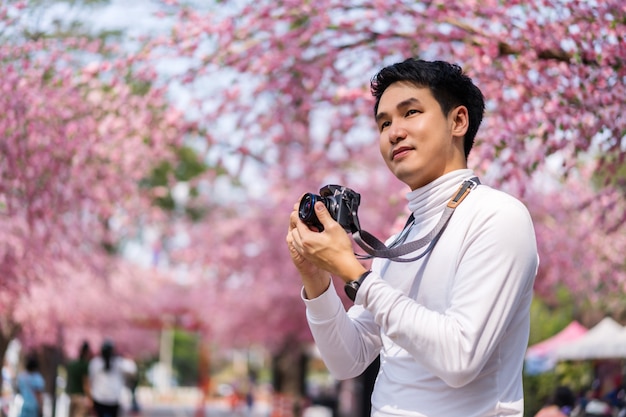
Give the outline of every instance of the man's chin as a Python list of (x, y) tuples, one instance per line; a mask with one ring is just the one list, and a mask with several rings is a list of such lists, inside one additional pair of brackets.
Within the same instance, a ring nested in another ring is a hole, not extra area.
[(417, 174), (415, 170), (411, 171), (405, 170), (401, 171), (399, 170), (395, 172), (395, 176), (402, 182), (408, 186), (413, 190), (420, 188), (426, 185), (435, 179), (425, 177), (425, 176)]

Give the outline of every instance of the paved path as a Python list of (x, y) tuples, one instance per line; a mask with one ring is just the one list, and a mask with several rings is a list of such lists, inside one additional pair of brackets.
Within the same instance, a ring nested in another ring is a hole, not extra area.
[[(141, 410), (141, 413), (136, 415), (138, 417), (236, 417), (243, 416), (223, 407), (209, 406), (205, 407), (204, 413), (200, 412), (197, 407), (182, 405), (161, 405), (153, 405), (145, 407)], [(132, 417), (132, 414), (126, 414), (125, 417)]]
[(270, 413), (266, 406), (261, 405), (250, 412), (249, 410), (243, 407), (235, 410), (225, 404), (219, 403), (208, 403), (204, 408), (203, 412), (196, 406), (189, 405), (161, 404), (154, 404), (143, 407), (140, 413), (134, 415), (130, 413), (126, 413), (123, 417), (269, 417)]

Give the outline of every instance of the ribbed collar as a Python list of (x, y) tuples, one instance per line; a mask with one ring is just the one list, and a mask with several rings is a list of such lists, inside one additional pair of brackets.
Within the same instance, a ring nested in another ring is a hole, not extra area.
[(434, 217), (439, 218), (444, 207), (463, 182), (465, 180), (474, 176), (473, 170), (469, 169), (459, 169), (446, 174), (440, 177), (423, 187), (414, 190), (406, 194), (409, 209), (414, 215), (416, 224), (427, 222)]

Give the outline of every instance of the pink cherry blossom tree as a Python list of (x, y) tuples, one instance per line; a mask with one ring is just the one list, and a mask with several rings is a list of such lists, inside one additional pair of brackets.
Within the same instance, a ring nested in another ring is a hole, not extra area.
[[(141, 311), (141, 300), (119, 302), (121, 311), (110, 307), (120, 300), (121, 290), (104, 291), (106, 284), (123, 278), (129, 280), (126, 298), (141, 291), (130, 291), (133, 286), (141, 283), (149, 274), (130, 274), (114, 251), (124, 241), (136, 238), (144, 224), (158, 224), (168, 217), (152, 203), (159, 190), (140, 186), (158, 162), (172, 160), (190, 126), (181, 113), (169, 103), (166, 87), (154, 85), (157, 73), (138, 56), (118, 54), (110, 58), (112, 51), (101, 42), (82, 37), (67, 38), (25, 37), (20, 35), (20, 18), (25, 4), (17, 2), (0, 6), (0, 19), (5, 37), (0, 48), (0, 64), (3, 75), (0, 80), (0, 130), (2, 139), (0, 146), (0, 300), (1, 331), (0, 356), (4, 355), (5, 344), (20, 331), (26, 344), (49, 343), (58, 326), (82, 320), (83, 326), (90, 314), (101, 319), (89, 322), (95, 327), (105, 328), (107, 316), (96, 314), (99, 305), (113, 310), (115, 316), (129, 318), (132, 306)], [(70, 301), (72, 292), (58, 293), (59, 288), (83, 289), (76, 299), (78, 305)], [(102, 303), (83, 303), (90, 293), (98, 296)]]
[(622, 217), (625, 209), (623, 191), (613, 187), (606, 187), (598, 191), (591, 186), (592, 167), (578, 171), (576, 175), (570, 176), (558, 193), (542, 193), (538, 192), (527, 197), (528, 204), (534, 219), (541, 259), (539, 272), (535, 287), (538, 295), (552, 306), (556, 301), (555, 296), (559, 287), (568, 288), (577, 306), (591, 307), (605, 314), (613, 314), (618, 318), (624, 318), (623, 298), (626, 293), (626, 270), (622, 253), (626, 248), (626, 232)]
[[(577, 156), (592, 149), (594, 141), (601, 142), (600, 162), (611, 168), (619, 166), (625, 123), (618, 110), (624, 87), (623, 7), (615, 0), (596, 5), (547, 1), (506, 3), (482, 2), (455, 7), (437, 1), (408, 5), (404, 2), (319, 2), (312, 4), (297, 2), (245, 2), (227, 7), (217, 4), (202, 12), (181, 5), (171, 39), (163, 40), (159, 53), (188, 58), (189, 67), (181, 76), (202, 104), (208, 142), (240, 156), (241, 163), (257, 161), (303, 178), (350, 161), (357, 153), (373, 144), (369, 79), (380, 66), (412, 55), (428, 59), (444, 59), (460, 63), (480, 86), (488, 100), (487, 119), (472, 159), (473, 164), (485, 172), (494, 171), (493, 181), (525, 183), (526, 175), (544, 165), (546, 156), (559, 151), (564, 157), (564, 173), (576, 165)], [(224, 118), (234, 119), (223, 132), (218, 129)], [(210, 82), (220, 70), (225, 69), (223, 80)], [(306, 165), (293, 155), (306, 155)]]

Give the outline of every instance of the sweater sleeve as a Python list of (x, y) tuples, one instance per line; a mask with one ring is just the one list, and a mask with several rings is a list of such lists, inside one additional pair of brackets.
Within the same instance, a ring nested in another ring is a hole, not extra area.
[[(506, 337), (517, 338), (517, 345), (523, 344), (528, 331), (525, 325), (532, 293), (532, 288), (538, 265), (538, 259), (533, 225), (527, 210), (519, 201), (507, 196), (477, 203), (469, 212), (466, 202), (465, 214), (457, 217), (456, 227), (451, 223), (435, 249), (439, 255), (432, 254), (430, 262), (438, 261), (440, 265), (429, 269), (427, 273), (442, 273), (441, 282), (445, 282), (445, 308), (438, 311), (426, 307), (378, 277), (366, 280), (360, 289), (356, 301), (371, 313), (384, 334), (408, 352), (427, 369), (453, 387), (464, 386), (475, 379)], [(442, 276), (450, 270), (449, 263), (454, 263), (452, 278)], [(450, 252), (452, 246), (459, 252)], [(514, 347), (523, 350), (526, 345)], [(459, 247), (453, 245), (460, 241)]]
[(367, 368), (380, 352), (381, 345), (380, 330), (372, 315), (361, 306), (355, 305), (346, 311), (337, 293), (334, 285), (330, 285), (328, 290), (317, 298), (310, 300), (302, 296), (307, 308), (307, 318), (312, 335), (328, 369), (335, 378), (340, 380), (352, 378), (358, 376)]

